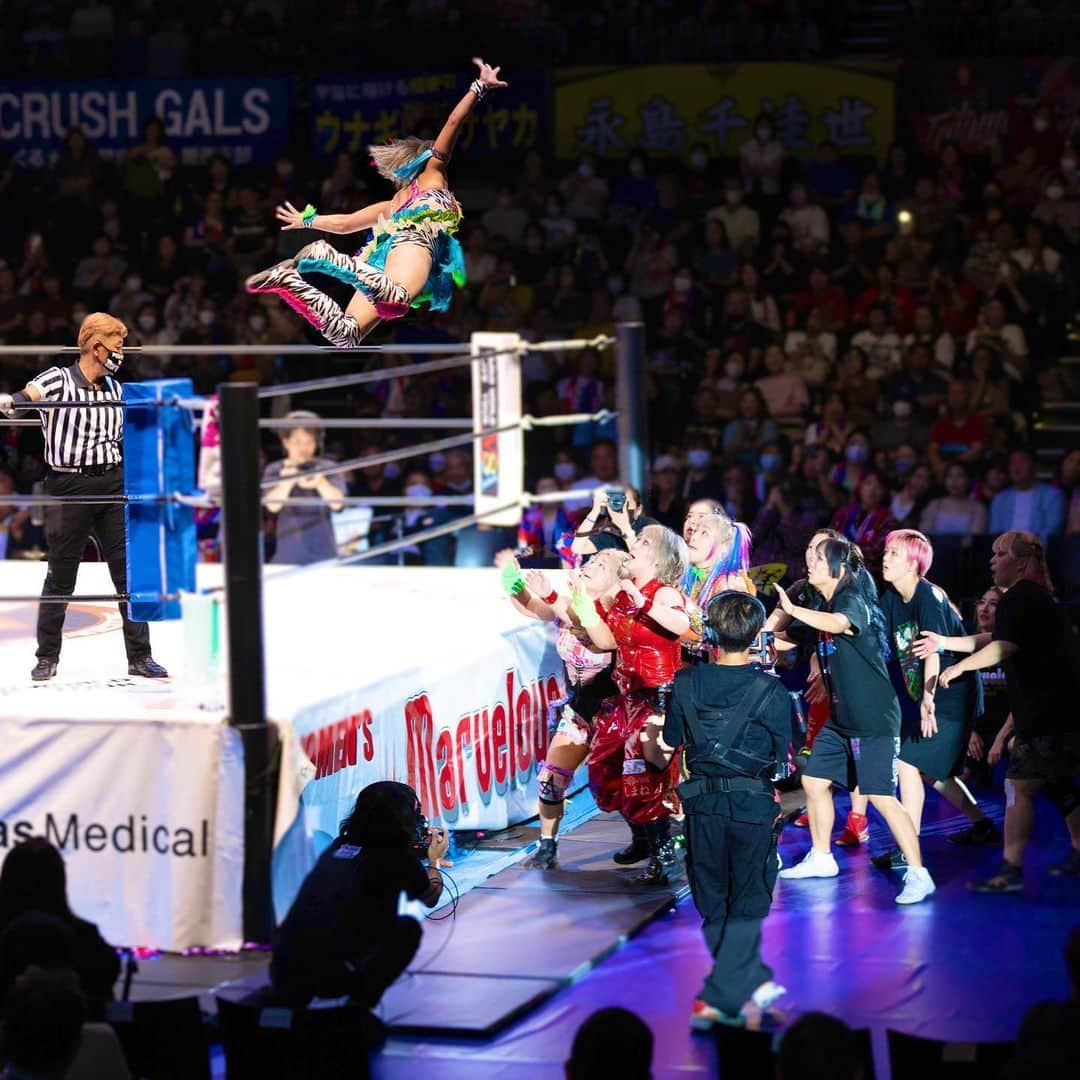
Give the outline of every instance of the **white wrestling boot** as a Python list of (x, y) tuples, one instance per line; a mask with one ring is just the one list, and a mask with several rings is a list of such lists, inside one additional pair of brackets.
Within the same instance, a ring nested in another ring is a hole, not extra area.
[(834, 856), (830, 853), (823, 853), (812, 847), (805, 857), (798, 863), (791, 867), (781, 870), (778, 876), (783, 879), (826, 878), (836, 877), (840, 871)]
[(904, 886), (901, 892), (895, 897), (895, 904), (908, 905), (918, 903), (932, 895), (936, 890), (936, 886), (929, 872), (923, 867), (908, 867), (904, 877)]

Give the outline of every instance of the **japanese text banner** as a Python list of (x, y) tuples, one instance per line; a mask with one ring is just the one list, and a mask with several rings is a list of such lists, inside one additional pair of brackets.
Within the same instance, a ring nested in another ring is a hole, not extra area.
[[(470, 85), (471, 72), (434, 74), (350, 76), (315, 75), (310, 88), (310, 105), (312, 146), (323, 155), (363, 152), (368, 145), (384, 143), (405, 135), (433, 138)], [(543, 72), (515, 72), (511, 85), (488, 96), (481, 108), (474, 109), (467, 118), (455, 149), (473, 155), (497, 153), (523, 153), (532, 147), (547, 148), (547, 81)]]
[(637, 149), (658, 157), (682, 155), (699, 142), (712, 154), (731, 155), (754, 133), (754, 119), (760, 112), (772, 113), (778, 137), (790, 154), (810, 153), (826, 138), (836, 144), (841, 152), (880, 156), (894, 138), (895, 89), (889, 68), (865, 70), (849, 66), (827, 66), (785, 62), (730, 65), (656, 65), (629, 69), (571, 68), (559, 72), (555, 96), (555, 144), (559, 158), (572, 158), (586, 152), (608, 158), (624, 157)]

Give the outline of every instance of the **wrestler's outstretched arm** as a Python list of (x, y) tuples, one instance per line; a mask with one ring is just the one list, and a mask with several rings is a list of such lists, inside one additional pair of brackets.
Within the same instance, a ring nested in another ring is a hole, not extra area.
[(347, 234), (364, 231), (373, 227), (380, 217), (390, 216), (392, 209), (392, 202), (388, 200), (370, 205), (348, 214), (316, 214), (311, 217), (309, 225), (304, 219), (304, 212), (297, 210), (291, 203), (286, 202), (276, 208), (275, 215), (281, 223), (282, 231), (307, 228), (330, 233)]
[(460, 101), (453, 109), (435, 140), (432, 149), (432, 155), (425, 168), (425, 172), (436, 172), (445, 176), (446, 166), (465, 120), (476, 104), (486, 92), (492, 89), (504, 88), (509, 84), (499, 79), (500, 67), (492, 67), (479, 58), (474, 57), (473, 62), (479, 67), (479, 75)]

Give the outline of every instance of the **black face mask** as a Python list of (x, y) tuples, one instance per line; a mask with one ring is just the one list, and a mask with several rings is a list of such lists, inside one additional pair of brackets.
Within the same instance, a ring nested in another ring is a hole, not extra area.
[(108, 349), (106, 359), (102, 361), (103, 366), (108, 374), (113, 375), (117, 374), (123, 363), (123, 354)]

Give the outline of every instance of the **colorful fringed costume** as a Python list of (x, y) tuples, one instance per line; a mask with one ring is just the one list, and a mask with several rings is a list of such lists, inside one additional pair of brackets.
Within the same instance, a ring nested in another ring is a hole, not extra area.
[[(402, 318), (411, 307), (427, 305), (436, 312), (448, 309), (454, 287), (466, 284), (463, 254), (455, 235), (463, 216), (461, 208), (450, 191), (438, 188), (420, 188), (415, 178), (409, 184), (409, 198), (388, 217), (380, 217), (373, 228), (370, 242), (354, 256), (343, 253), (321, 238), (301, 249), (296, 256), (248, 279), (246, 291), (275, 293), (325, 335), (331, 343), (345, 348), (358, 345), (367, 332), (353, 317), (345, 313), (334, 300), (302, 278), (302, 274), (318, 273), (329, 275), (363, 293), (371, 301), (380, 319)], [(431, 257), (429, 276), (417, 296), (411, 298), (407, 289), (384, 273), (390, 251), (407, 243), (423, 248)]]

